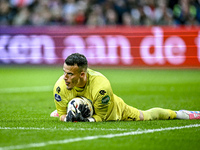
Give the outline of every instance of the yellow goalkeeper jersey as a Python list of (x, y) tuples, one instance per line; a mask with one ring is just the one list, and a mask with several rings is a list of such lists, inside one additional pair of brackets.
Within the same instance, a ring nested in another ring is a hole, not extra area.
[[(132, 113), (133, 113), (138, 115), (134, 118), (132, 118), (128, 116), (123, 114), (125, 109), (127, 110), (128, 105), (126, 105), (122, 99), (114, 94), (113, 93), (109, 80), (104, 76), (100, 73), (89, 69), (87, 71), (87, 82), (85, 87), (83, 88), (74, 87), (72, 90), (67, 90), (65, 82), (63, 78), (63, 75), (59, 78), (54, 87), (54, 100), (56, 107), (58, 113), (60, 117), (66, 114), (67, 107), (70, 100), (78, 96), (82, 96), (92, 101), (92, 103), (94, 107), (94, 112), (93, 118), (95, 118), (96, 122), (103, 121), (109, 121), (114, 120), (112, 121), (122, 120), (133, 119), (138, 120), (139, 115), (139, 111), (137, 109), (131, 108)], [(131, 113), (127, 112), (130, 116)], [(132, 112), (135, 110), (137, 112)]]

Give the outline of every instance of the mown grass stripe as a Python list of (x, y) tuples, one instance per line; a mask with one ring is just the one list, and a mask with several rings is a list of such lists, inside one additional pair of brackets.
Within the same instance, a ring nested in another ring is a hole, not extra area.
[(188, 128), (200, 127), (200, 124), (193, 124), (184, 126), (171, 127), (155, 129), (152, 129), (140, 130), (128, 132), (121, 133), (115, 134), (100, 135), (90, 136), (82, 137), (69, 139), (50, 141), (38, 143), (32, 143), (24, 145), (19, 145), (4, 147), (0, 147), (0, 150), (4, 150), (21, 149), (37, 147), (42, 147), (50, 145), (59, 144), (63, 144), (70, 143), (74, 142), (83, 141), (93, 140), (101, 138), (109, 138), (120, 137), (134, 135), (144, 134), (157, 132), (173, 130), (176, 130)]
[(53, 91), (53, 86), (36, 86), (32, 87), (22, 87), (8, 88), (1, 88), (0, 90), (0, 94), (3, 93), (19, 93), (34, 92), (42, 92)]
[(100, 131), (98, 130), (107, 131), (105, 130), (112, 131), (126, 131), (130, 130), (129, 131), (133, 129), (129, 129), (115, 128), (55, 128), (57, 127), (53, 128), (44, 128), (28, 127), (0, 127), (0, 130), (58, 130), (71, 131), (75, 131), (73, 130), (79, 131), (81, 130), (82, 131), (95, 130)]

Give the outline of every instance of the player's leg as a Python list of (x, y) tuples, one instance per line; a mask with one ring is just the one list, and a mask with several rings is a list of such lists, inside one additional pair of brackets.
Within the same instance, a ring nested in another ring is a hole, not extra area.
[(196, 119), (200, 119), (200, 111), (189, 111), (185, 110), (175, 111), (168, 109), (157, 108), (153, 108), (145, 111), (142, 111), (144, 116), (144, 120), (159, 120), (176, 119), (191, 119), (189, 120)]
[(157, 108), (153, 108), (145, 111), (142, 111), (144, 118), (144, 120), (162, 120), (173, 119), (177, 117), (176, 112), (169, 109)]
[(142, 114), (142, 112), (136, 108), (135, 108), (124, 103), (124, 109), (122, 115), (122, 119), (120, 120), (127, 121), (136, 121), (143, 120), (143, 116), (141, 116)]
[(120, 120), (127, 121), (137, 121), (142, 120), (140, 121), (145, 120), (163, 120), (172, 119), (176, 118), (176, 112), (169, 109), (155, 108), (150, 109), (145, 111), (142, 111), (138, 109), (128, 105), (126, 103), (122, 102), (120, 104), (121, 106), (122, 104), (124, 109), (122, 115), (122, 119)]

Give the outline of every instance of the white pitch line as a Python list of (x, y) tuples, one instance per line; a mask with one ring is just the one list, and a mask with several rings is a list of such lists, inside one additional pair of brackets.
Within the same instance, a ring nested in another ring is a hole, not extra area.
[(22, 87), (8, 88), (2, 88), (0, 89), (0, 93), (19, 93), (34, 92), (42, 92), (53, 91), (53, 86), (35, 86), (33, 87)]
[(109, 128), (55, 128), (57, 127), (53, 128), (43, 128), (27, 127), (0, 127), (0, 130), (57, 130), (72, 131), (76, 131), (74, 130), (79, 131), (91, 131), (96, 130), (100, 131), (98, 130), (107, 131), (129, 131), (131, 130), (120, 128), (111, 128), (113, 129)]
[(189, 125), (176, 127), (171, 127), (155, 129), (140, 130), (128, 132), (115, 134), (99, 135), (93, 136), (89, 136), (76, 138), (66, 139), (62, 140), (52, 141), (37, 143), (32, 143), (24, 145), (19, 145), (3, 147), (0, 147), (0, 150), (4, 150), (21, 149), (37, 147), (44, 147), (50, 145), (59, 144), (63, 144), (75, 142), (82, 141), (93, 140), (101, 138), (109, 138), (120, 137), (134, 135), (144, 134), (158, 132), (164, 131), (175, 130), (189, 128), (200, 127), (200, 124), (193, 124)]

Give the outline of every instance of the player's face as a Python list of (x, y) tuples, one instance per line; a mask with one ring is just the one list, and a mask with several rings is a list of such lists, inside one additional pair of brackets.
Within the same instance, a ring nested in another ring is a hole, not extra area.
[(72, 66), (68, 66), (68, 65), (64, 63), (63, 67), (64, 75), (65, 84), (66, 84), (68, 90), (74, 89), (72, 88), (75, 86), (77, 86), (77, 88), (80, 83), (81, 74), (79, 70), (79, 67), (76, 65)]

